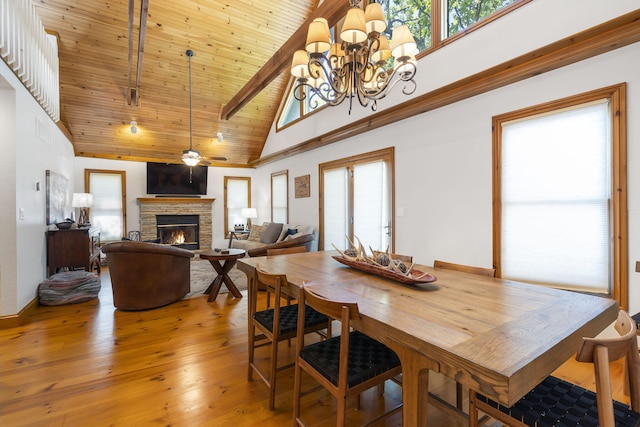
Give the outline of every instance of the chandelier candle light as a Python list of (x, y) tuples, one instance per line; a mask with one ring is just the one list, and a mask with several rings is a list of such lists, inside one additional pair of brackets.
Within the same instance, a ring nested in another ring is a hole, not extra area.
[[(377, 110), (377, 101), (384, 98), (397, 83), (404, 82), (403, 93), (410, 96), (415, 90), (416, 59), (414, 55), (417, 45), (407, 26), (402, 25), (393, 29), (391, 45), (383, 33), (387, 26), (381, 4), (371, 3), (364, 10), (358, 6), (361, 0), (351, 0), (352, 7), (346, 15), (340, 34), (341, 43), (331, 43), (331, 35), (327, 20), (323, 18), (315, 18), (309, 26), (306, 43), (306, 50), (295, 51), (290, 73), (298, 80), (293, 94), (298, 101), (302, 101), (309, 97), (310, 108), (316, 108), (320, 105), (317, 98), (334, 107), (349, 97), (349, 114), (355, 96), (364, 108), (370, 103), (373, 111)], [(395, 57), (393, 68), (385, 69), (386, 65), (391, 56)]]

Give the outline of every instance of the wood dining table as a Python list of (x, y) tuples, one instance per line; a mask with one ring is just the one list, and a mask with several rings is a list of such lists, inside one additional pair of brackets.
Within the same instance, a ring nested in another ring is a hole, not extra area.
[(238, 261), (238, 268), (248, 275), (249, 304), (255, 304), (256, 294), (254, 275), (257, 268), (273, 274), (286, 274), (288, 281), (299, 289), (304, 284), (328, 299), (357, 303), (362, 318), (353, 322), (353, 327), (385, 344), (397, 353), (402, 363), (403, 427), (426, 426), (427, 418), (429, 371), (439, 372), (463, 385), (505, 405), (511, 406), (573, 355), (582, 337), (594, 337), (616, 320), (618, 304), (613, 299), (518, 282), (417, 265), (413, 268), (435, 275), (436, 280), (430, 283), (404, 284), (351, 268), (336, 261), (333, 256), (341, 256), (333, 250), (268, 257), (243, 258)]

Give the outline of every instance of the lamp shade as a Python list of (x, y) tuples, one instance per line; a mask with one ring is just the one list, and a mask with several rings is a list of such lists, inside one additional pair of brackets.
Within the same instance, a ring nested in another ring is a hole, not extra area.
[(308, 64), (309, 60), (307, 52), (304, 50), (297, 50), (294, 54), (292, 62), (291, 71), (292, 76), (296, 78), (308, 78), (309, 76)]
[(354, 44), (361, 43), (367, 39), (367, 37), (364, 11), (358, 7), (353, 7), (347, 12), (340, 36), (343, 41), (349, 44)]
[(77, 208), (87, 208), (92, 206), (93, 202), (93, 195), (89, 193), (73, 193), (72, 200), (72, 207)]
[(242, 217), (247, 218), (257, 218), (257, 210), (254, 208), (242, 208), (241, 213)]
[(379, 3), (370, 3), (366, 8), (365, 13), (366, 29), (367, 33), (377, 32), (378, 33), (382, 33), (386, 28), (386, 23), (382, 7)]
[(342, 67), (344, 62), (345, 53), (340, 43), (335, 43), (331, 45), (330, 51), (329, 64), (332, 69), (338, 69)]
[(322, 53), (328, 51), (331, 45), (331, 36), (327, 20), (323, 18), (315, 18), (309, 26), (306, 43), (306, 50), (311, 53)]
[(392, 55), (397, 58), (408, 56), (414, 54), (417, 47), (417, 45), (409, 29), (406, 25), (401, 25), (393, 30), (391, 43), (392, 47)]
[(374, 62), (384, 62), (391, 56), (391, 52), (389, 44), (387, 38), (383, 35), (379, 35), (379, 43), (378, 50), (372, 53), (371, 58)]

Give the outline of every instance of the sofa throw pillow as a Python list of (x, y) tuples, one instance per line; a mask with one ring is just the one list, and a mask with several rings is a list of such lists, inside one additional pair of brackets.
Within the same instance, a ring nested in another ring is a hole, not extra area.
[(295, 228), (295, 226), (288, 224), (283, 224), (281, 233), (280, 234), (277, 240), (277, 242), (285, 241), (284, 240), (287, 235), (287, 232), (289, 228)]
[(247, 240), (252, 241), (256, 241), (256, 242), (260, 241), (261, 235), (266, 227), (266, 225), (252, 225), (249, 236)]
[(283, 225), (280, 223), (270, 223), (264, 230), (260, 238), (260, 242), (267, 244), (271, 244), (276, 242), (282, 230)]
[(298, 233), (298, 229), (296, 228), (289, 228), (285, 231), (287, 232), (284, 235), (285, 240), (288, 236), (297, 234)]

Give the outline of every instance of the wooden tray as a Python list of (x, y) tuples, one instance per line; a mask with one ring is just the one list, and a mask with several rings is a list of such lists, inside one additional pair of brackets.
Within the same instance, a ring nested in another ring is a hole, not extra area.
[(340, 256), (331, 256), (337, 261), (348, 266), (361, 271), (406, 284), (412, 284), (427, 283), (436, 281), (438, 279), (433, 275), (428, 273), (422, 277), (421, 277), (425, 272), (415, 269), (412, 270), (410, 276), (405, 276), (384, 268), (378, 267), (374, 265), (358, 261), (351, 260)]

